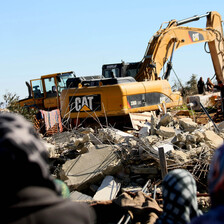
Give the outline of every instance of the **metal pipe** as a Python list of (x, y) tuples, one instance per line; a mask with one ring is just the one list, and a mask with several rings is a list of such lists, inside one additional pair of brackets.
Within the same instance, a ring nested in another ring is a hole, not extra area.
[(213, 124), (215, 128), (218, 133), (220, 132), (219, 128), (218, 128), (213, 120), (210, 116), (208, 112), (201, 103), (202, 102), (199, 102), (201, 107), (208, 117)]
[(199, 15), (196, 15), (192, 17), (178, 21), (176, 23), (177, 26), (185, 24), (191, 22), (199, 20), (200, 18), (208, 16), (210, 13), (211, 12), (207, 12), (206, 14), (198, 16)]

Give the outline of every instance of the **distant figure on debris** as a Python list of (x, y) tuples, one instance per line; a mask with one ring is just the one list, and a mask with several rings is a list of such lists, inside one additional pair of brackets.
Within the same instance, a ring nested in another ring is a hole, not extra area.
[(212, 82), (210, 78), (208, 78), (206, 84), (207, 88), (207, 92), (208, 91), (210, 92), (213, 91), (214, 84)]
[(205, 84), (202, 77), (201, 76), (197, 84), (198, 92), (200, 94), (204, 94), (205, 92)]
[(190, 223), (191, 219), (198, 216), (203, 213), (198, 209), (198, 206), (196, 192), (196, 184), (194, 179), (192, 175), (187, 171), (183, 169), (176, 169), (169, 172), (165, 177), (162, 183), (163, 209), (162, 215), (157, 219), (156, 224), (185, 224)]
[(193, 219), (191, 223), (194, 224), (217, 224), (224, 223), (224, 170), (224, 145), (223, 145), (215, 151), (210, 167), (209, 173), (208, 176), (208, 190), (210, 195), (211, 201), (211, 208), (208, 212), (197, 218)]
[(38, 223), (45, 224), (90, 224), (94, 223), (95, 215), (92, 208), (88, 205), (84, 203), (76, 203), (62, 197), (62, 194), (66, 195), (60, 187), (64, 184), (57, 184), (56, 182), (50, 174), (47, 162), (48, 158), (48, 154), (43, 144), (40, 140), (32, 125), (20, 115), (8, 113), (0, 113), (0, 156), (1, 184), (0, 188), (1, 192), (1, 203), (0, 207), (1, 211), (1, 223), (26, 224)]
[(218, 81), (218, 85), (214, 85), (214, 87), (220, 90), (221, 105), (221, 109), (224, 116), (224, 86), (222, 81)]

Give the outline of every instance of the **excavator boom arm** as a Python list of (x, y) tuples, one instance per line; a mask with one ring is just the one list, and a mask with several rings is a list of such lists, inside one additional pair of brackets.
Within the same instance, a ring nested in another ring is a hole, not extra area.
[[(178, 22), (174, 20), (171, 21), (165, 29), (160, 30), (155, 34), (150, 42), (144, 57), (142, 65), (138, 73), (135, 78), (139, 81), (148, 80), (154, 80), (158, 79), (158, 77), (164, 65), (167, 61), (172, 55), (174, 51), (183, 46), (203, 42), (208, 42), (213, 63), (215, 71), (217, 75), (217, 79), (223, 80), (223, 51), (224, 53), (223, 46), (223, 33), (222, 29), (221, 16), (216, 12), (211, 12), (201, 16), (197, 16), (190, 18), (187, 20), (182, 20)], [(196, 20), (207, 15), (207, 25), (206, 29), (189, 27), (179, 26), (179, 25)]]

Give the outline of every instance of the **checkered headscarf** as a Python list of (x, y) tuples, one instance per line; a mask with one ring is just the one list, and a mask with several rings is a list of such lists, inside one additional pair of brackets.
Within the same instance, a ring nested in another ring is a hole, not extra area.
[(174, 223), (179, 224), (184, 224), (189, 223), (192, 218), (197, 216), (201, 214), (201, 212), (198, 208), (196, 193), (196, 184), (194, 179), (192, 175), (187, 171), (183, 169), (176, 169), (169, 172), (165, 177), (162, 184), (163, 189), (162, 194), (163, 192), (163, 212), (155, 224), (167, 223), (168, 224)]
[(26, 120), (25, 118), (20, 115), (9, 113), (0, 113), (0, 159), (1, 181), (0, 189), (1, 195), (1, 201), (8, 203), (14, 203), (10, 200), (14, 200), (16, 194), (19, 190), (29, 186), (41, 186), (49, 188), (58, 191), (58, 189), (51, 176), (49, 171), (48, 162), (48, 154), (43, 144), (40, 140), (31, 123)]

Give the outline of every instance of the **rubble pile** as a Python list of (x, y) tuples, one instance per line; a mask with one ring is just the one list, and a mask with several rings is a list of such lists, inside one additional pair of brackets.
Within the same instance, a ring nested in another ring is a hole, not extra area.
[(159, 155), (159, 148), (163, 148), (165, 155), (168, 171), (177, 168), (182, 168), (186, 169), (192, 173), (199, 186), (199, 191), (206, 192), (207, 182), (207, 175), (211, 159), (215, 149), (223, 143), (224, 134), (222, 124), (219, 125), (219, 131), (218, 133), (211, 122), (205, 125), (195, 123), (191, 118), (174, 116), (169, 111), (161, 117), (152, 115), (151, 120), (141, 124), (139, 130), (133, 130), (125, 132), (111, 127), (105, 127), (94, 130), (91, 128), (81, 128), (68, 132), (59, 133), (49, 137), (43, 137), (43, 140), (47, 147), (50, 157), (52, 174), (63, 181), (70, 187), (72, 200), (94, 200), (97, 198), (101, 200), (108, 200), (109, 195), (115, 197), (119, 191), (134, 191), (141, 190), (147, 181), (150, 180), (152, 190), (162, 180), (161, 171), (161, 163)]

